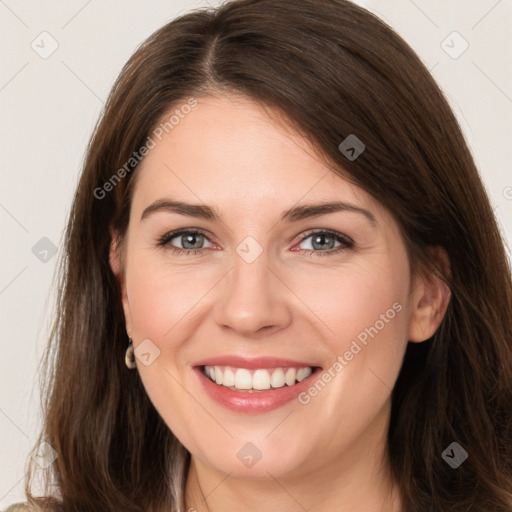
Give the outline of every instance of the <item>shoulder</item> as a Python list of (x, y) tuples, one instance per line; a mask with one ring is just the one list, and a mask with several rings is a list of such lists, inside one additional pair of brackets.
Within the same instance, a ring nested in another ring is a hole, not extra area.
[(32, 503), (25, 502), (21, 502), (10, 505), (7, 509), (0, 511), (1, 512), (64, 512), (64, 510), (61, 503), (51, 497), (50, 499), (37, 499), (32, 501)]
[(25, 502), (21, 502), (10, 505), (7, 509), (0, 511), (1, 512), (64, 512), (64, 510), (61, 503), (56, 500), (52, 499), (48, 500), (44, 499), (40, 501), (36, 500), (31, 503)]
[(34, 509), (31, 507), (26, 503), (17, 503), (12, 505), (11, 505), (6, 509), (2, 512), (29, 512)]
[(25, 502), (16, 503), (11, 505), (6, 509), (1, 511), (0, 512), (32, 512), (55, 511), (62, 511), (62, 509), (55, 505), (49, 506), (38, 505), (37, 503), (31, 504)]

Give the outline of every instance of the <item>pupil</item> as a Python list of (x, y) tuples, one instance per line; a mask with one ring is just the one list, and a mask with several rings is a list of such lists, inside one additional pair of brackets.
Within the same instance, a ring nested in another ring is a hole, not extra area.
[[(185, 249), (195, 249), (200, 248), (202, 243), (201, 234), (190, 234), (183, 237), (185, 241), (183, 245)], [(327, 239), (331, 239), (331, 243), (333, 241), (333, 237), (330, 235), (322, 234), (320, 235), (316, 235), (313, 240), (313, 247), (316, 249), (321, 249), (326, 247), (326, 245), (330, 247), (327, 248), (332, 248), (332, 243), (327, 245), (325, 241)], [(186, 247), (190, 243), (193, 247)], [(194, 239), (196, 240), (194, 244)]]
[[(199, 237), (203, 237), (202, 236), (201, 234), (190, 234), (184, 236), (185, 241), (182, 246), (186, 249), (194, 249), (201, 248), (201, 240)], [(198, 243), (196, 239), (196, 243), (193, 242), (194, 238), (198, 238), (199, 238), (199, 243)], [(192, 244), (192, 247), (186, 247), (189, 242)]]
[[(313, 242), (313, 247), (315, 248), (325, 248), (325, 240), (326, 238), (330, 238), (332, 240), (333, 237), (330, 235), (326, 234), (322, 234), (314, 237)], [(324, 242), (324, 243), (320, 242), (318, 243), (320, 244), (319, 247), (317, 245), (317, 243), (319, 240)], [(332, 244), (328, 244), (329, 246)], [(333, 247), (329, 247), (327, 248), (331, 248)]]

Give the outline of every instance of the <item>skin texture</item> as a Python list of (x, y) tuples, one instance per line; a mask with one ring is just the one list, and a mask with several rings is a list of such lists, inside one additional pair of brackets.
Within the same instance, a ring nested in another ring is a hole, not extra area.
[[(400, 502), (388, 473), (385, 455), (385, 443), (390, 411), (390, 397), (408, 341), (420, 342), (432, 336), (442, 320), (450, 291), (435, 276), (410, 276), (408, 256), (396, 222), (376, 199), (331, 171), (306, 142), (251, 100), (231, 94), (196, 98), (199, 104), (152, 149), (138, 169), (127, 236), (119, 245), (114, 232), (110, 262), (121, 284), (126, 325), (136, 347), (147, 338), (159, 348), (160, 356), (149, 366), (136, 362), (148, 396), (168, 426), (193, 456), (187, 482), (187, 510), (236, 511), (400, 511)], [(206, 396), (192, 367), (199, 359), (232, 353), (251, 358), (264, 355), (307, 361), (326, 369), (348, 350), (361, 332), (373, 325), (397, 302), (402, 308), (306, 406), (294, 400), (273, 411), (255, 415), (229, 411)], [(361, 214), (345, 211), (292, 222), (279, 222), (282, 212), (294, 206), (341, 200), (372, 212), (377, 222), (375, 227)], [(223, 222), (188, 217), (167, 211), (154, 212), (141, 221), (143, 209), (163, 197), (216, 208)], [(199, 254), (173, 254), (169, 246), (183, 248), (187, 237), (176, 236), (166, 247), (158, 247), (158, 240), (167, 233), (181, 228), (206, 230)], [(325, 247), (312, 245), (315, 237), (300, 239), (311, 230), (327, 229), (351, 238), (355, 246), (327, 255), (342, 244), (334, 238), (326, 238)], [(240, 257), (235, 248), (249, 235), (264, 249), (252, 264)], [(249, 441), (262, 452), (262, 457), (251, 469), (242, 464), (236, 453)]]

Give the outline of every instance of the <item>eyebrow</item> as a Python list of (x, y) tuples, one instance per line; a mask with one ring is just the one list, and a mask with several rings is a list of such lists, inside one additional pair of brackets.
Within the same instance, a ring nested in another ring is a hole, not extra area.
[[(377, 227), (377, 222), (373, 214), (369, 211), (351, 204), (339, 201), (332, 201), (330, 202), (296, 206), (282, 213), (280, 220), (282, 222), (294, 222), (327, 214), (345, 211), (361, 214), (366, 218), (373, 227)], [(159, 199), (143, 210), (141, 221), (149, 217), (151, 214), (162, 211), (173, 213), (177, 213), (189, 217), (200, 218), (211, 221), (221, 221), (222, 219), (215, 209), (209, 206), (205, 205), (192, 204), (168, 199)]]

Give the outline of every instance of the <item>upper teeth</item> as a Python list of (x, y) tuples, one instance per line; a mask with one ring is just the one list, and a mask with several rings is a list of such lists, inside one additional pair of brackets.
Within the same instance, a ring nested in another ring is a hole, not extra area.
[(205, 366), (204, 371), (205, 375), (218, 384), (228, 387), (234, 387), (240, 390), (248, 390), (252, 389), (261, 390), (283, 387), (285, 384), (289, 386), (295, 385), (296, 381), (300, 382), (312, 374), (312, 367), (292, 368), (283, 368), (261, 369), (252, 370), (241, 368), (235, 368), (227, 366)]

